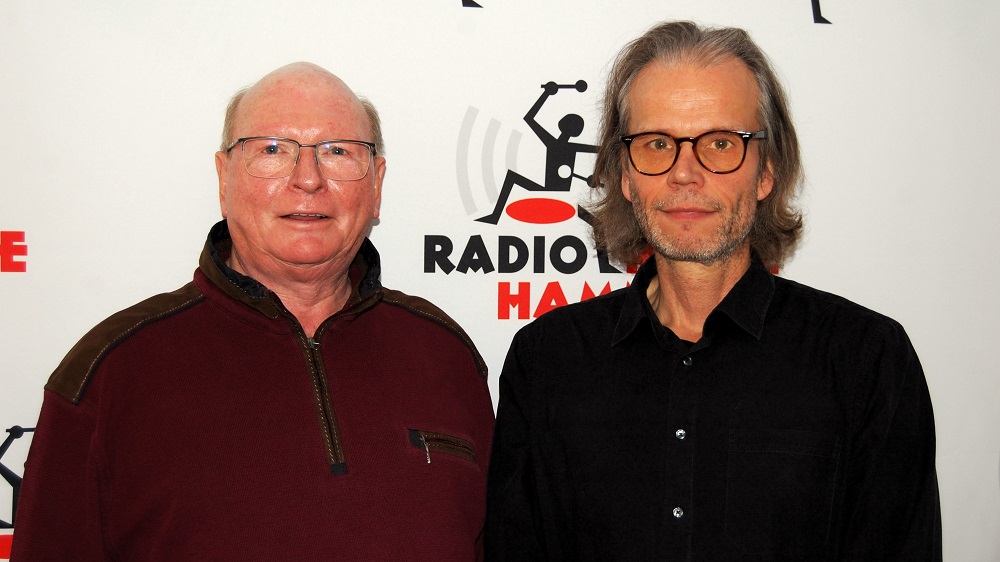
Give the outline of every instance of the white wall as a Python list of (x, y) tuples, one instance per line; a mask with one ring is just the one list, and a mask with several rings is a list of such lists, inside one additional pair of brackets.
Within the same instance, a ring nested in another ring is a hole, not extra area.
[[(599, 95), (610, 60), (622, 45), (659, 20), (671, 18), (746, 27), (771, 56), (787, 86), (803, 147), (808, 179), (802, 202), (807, 212), (808, 238), (782, 274), (839, 294), (894, 317), (906, 326), (924, 364), (936, 411), (946, 560), (1000, 560), (1000, 412), (993, 349), (1000, 303), (995, 290), (1000, 192), (996, 178), (1000, 52), (1000, 6), (986, 2), (966, 2), (821, 0), (829, 25), (813, 24), (810, 0), (754, 2), (731, 0), (630, 0), (618, 2), (479, 0), (483, 8), (463, 8), (461, 0), (426, 2), (109, 2), (0, 2), (0, 231), (26, 232), (26, 273), (0, 272), (0, 427), (35, 425), (45, 379), (76, 340), (100, 319), (151, 294), (174, 289), (189, 280), (208, 228), (219, 217), (213, 161), (228, 95), (274, 68), (295, 60), (311, 60), (337, 73), (381, 108), (389, 148), (382, 218), (372, 237), (384, 257), (384, 284), (430, 298), (461, 322), (476, 340), (497, 379), (510, 337), (525, 321), (497, 319), (498, 283), (530, 282), (534, 300), (548, 283), (557, 281), (573, 301), (584, 284), (622, 286), (628, 276), (601, 274), (592, 259), (578, 274), (424, 273), (424, 235), (446, 235), (461, 250), (471, 236), (481, 235), (494, 257), (498, 235), (553, 239), (568, 234), (587, 240), (587, 230), (578, 219), (554, 225), (526, 225), (505, 217), (496, 227), (473, 221), (493, 208), (482, 170), (492, 168), (498, 185), (513, 155), (518, 172), (542, 181), (544, 149), (521, 119), (547, 82), (588, 81), (587, 92), (562, 91), (543, 107), (539, 120), (551, 131), (564, 113), (579, 113), (587, 123), (580, 142), (594, 142)], [(20, 473), (29, 437), (15, 443), (2, 462)], [(0, 519), (9, 520), (10, 490), (0, 485)], [(579, 181), (571, 194), (546, 194), (575, 204), (584, 194)], [(589, 176), (592, 157), (583, 155), (576, 172)], [(469, 209), (462, 200), (463, 177), (468, 178)]]

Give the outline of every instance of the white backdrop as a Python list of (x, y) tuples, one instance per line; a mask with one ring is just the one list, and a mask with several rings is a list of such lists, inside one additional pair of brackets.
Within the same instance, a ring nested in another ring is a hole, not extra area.
[[(432, 299), (467, 328), (490, 365), (494, 401), (496, 378), (523, 305), (499, 320), (498, 301), (501, 284), (527, 283), (533, 312), (547, 287), (578, 301), (584, 286), (619, 288), (629, 276), (601, 273), (592, 255), (578, 273), (560, 274), (547, 259), (544, 273), (521, 271), (425, 272), (425, 236), (444, 236), (454, 244), (454, 264), (471, 238), (479, 236), (496, 266), (499, 236), (517, 236), (531, 248), (539, 236), (547, 249), (562, 235), (590, 242), (582, 220), (532, 226), (504, 216), (496, 226), (473, 221), (492, 210), (491, 194), (508, 168), (543, 182), (545, 148), (522, 119), (548, 82), (588, 82), (587, 91), (562, 90), (545, 104), (537, 120), (551, 132), (564, 114), (579, 113), (587, 125), (577, 142), (595, 142), (598, 100), (610, 61), (622, 45), (662, 18), (746, 27), (771, 56), (788, 88), (806, 162), (807, 239), (782, 275), (837, 293), (896, 318), (907, 328), (924, 365), (936, 411), (946, 560), (1000, 560), (1000, 415), (996, 361), (990, 360), (1000, 302), (990, 284), (998, 272), (1000, 187), (997, 181), (1000, 8), (995, 2), (821, 0), (822, 13), (832, 24), (815, 24), (810, 0), (625, 0), (618, 2), (478, 0), (482, 8), (464, 7), (461, 0), (425, 2), (57, 2), (0, 0), (0, 232), (24, 234), (24, 272), (0, 271), (0, 427), (34, 426), (46, 377), (78, 338), (103, 317), (155, 293), (171, 290), (189, 281), (208, 228), (219, 218), (213, 161), (228, 96), (272, 69), (297, 59), (318, 62), (374, 101), (382, 113), (389, 157), (381, 220), (371, 235), (383, 258), (385, 285)], [(21, 474), (31, 434), (15, 442), (1, 461)], [(584, 184), (577, 180), (571, 193), (543, 194), (573, 204), (584, 198)], [(10, 490), (0, 480), (0, 519), (10, 521)], [(590, 175), (593, 156), (579, 156), (575, 172)], [(556, 258), (572, 262), (573, 252), (566, 249)]]

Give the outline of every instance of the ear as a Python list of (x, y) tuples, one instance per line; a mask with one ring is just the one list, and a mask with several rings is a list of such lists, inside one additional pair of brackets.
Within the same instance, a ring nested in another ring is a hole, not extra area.
[(769, 162), (763, 171), (759, 175), (757, 189), (757, 201), (763, 201), (772, 192), (774, 181), (773, 165)]
[(372, 219), (377, 219), (380, 214), (381, 196), (383, 181), (386, 170), (386, 161), (384, 157), (377, 157), (374, 162), (375, 166), (374, 171), (374, 203)]
[(218, 151), (215, 155), (215, 162), (219, 184), (219, 194), (220, 208), (223, 218), (227, 218), (227, 206), (226, 202), (227, 190), (227, 182), (228, 154), (222, 151)]
[(629, 172), (629, 170), (623, 163), (621, 171), (621, 188), (624, 196), (627, 201), (632, 202), (631, 187), (631, 178)]

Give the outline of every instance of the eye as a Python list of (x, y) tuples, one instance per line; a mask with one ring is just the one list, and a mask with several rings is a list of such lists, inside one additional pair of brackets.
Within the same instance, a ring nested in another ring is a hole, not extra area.
[(346, 156), (350, 154), (349, 148), (344, 143), (331, 143), (330, 142), (321, 144), (317, 147), (318, 155), (321, 157), (337, 157)]
[(715, 150), (721, 151), (725, 151), (730, 149), (735, 145), (731, 140), (724, 138), (717, 138), (712, 140), (711, 147)]
[(644, 140), (642, 144), (643, 149), (656, 152), (665, 151), (673, 150), (673, 139), (667, 136), (659, 135), (652, 136)]
[(736, 134), (724, 131), (706, 133), (698, 142), (700, 149), (717, 153), (721, 153), (740, 152), (742, 148), (742, 140), (740, 136)]
[(283, 156), (294, 152), (294, 145), (285, 141), (270, 139), (253, 139), (246, 142), (246, 149), (248, 153), (257, 156)]

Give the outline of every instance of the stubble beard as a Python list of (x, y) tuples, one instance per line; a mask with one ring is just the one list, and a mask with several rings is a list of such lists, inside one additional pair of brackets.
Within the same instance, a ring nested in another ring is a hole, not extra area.
[(721, 203), (710, 199), (697, 192), (680, 192), (666, 199), (661, 199), (652, 202), (645, 207), (633, 182), (630, 187), (633, 210), (647, 241), (660, 256), (668, 260), (675, 261), (693, 262), (708, 265), (727, 260), (737, 250), (744, 246), (753, 226), (757, 202), (751, 193), (741, 193), (734, 202), (734, 208), (727, 219), (707, 237), (684, 240), (667, 236), (656, 221), (655, 216), (664, 208), (668, 208), (682, 202), (695, 202), (701, 206), (709, 208), (722, 213), (725, 209)]

